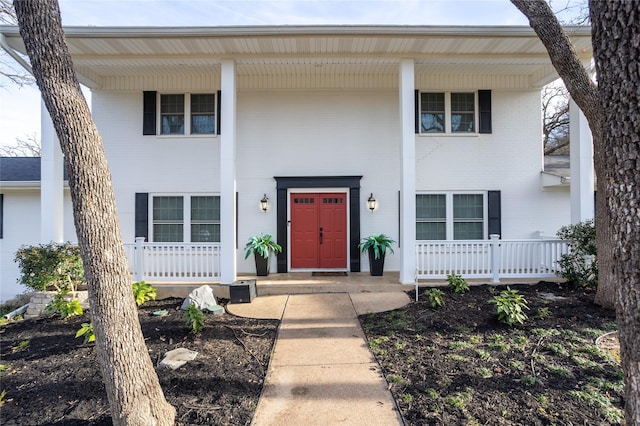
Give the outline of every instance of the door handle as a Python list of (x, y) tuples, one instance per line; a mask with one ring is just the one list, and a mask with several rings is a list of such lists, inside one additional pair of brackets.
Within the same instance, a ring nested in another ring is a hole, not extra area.
[(320, 227), (320, 244), (323, 244), (323, 227)]

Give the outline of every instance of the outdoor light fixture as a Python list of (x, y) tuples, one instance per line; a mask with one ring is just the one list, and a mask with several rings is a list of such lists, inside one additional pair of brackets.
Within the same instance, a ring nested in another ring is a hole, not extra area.
[(367, 201), (367, 205), (370, 211), (373, 212), (375, 209), (377, 205), (377, 200), (374, 198), (372, 192), (371, 194)]
[(269, 207), (269, 200), (265, 193), (263, 197), (260, 201), (260, 207), (262, 211), (266, 213)]

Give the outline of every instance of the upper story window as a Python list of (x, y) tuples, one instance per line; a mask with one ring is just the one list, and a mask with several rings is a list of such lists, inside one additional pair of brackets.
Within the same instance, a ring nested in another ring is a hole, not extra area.
[(220, 134), (220, 91), (213, 93), (187, 93), (159, 94), (154, 91), (144, 91), (143, 96), (143, 135), (209, 135)]
[[(160, 134), (165, 135), (206, 134), (216, 134), (216, 105), (215, 94), (160, 94)], [(189, 116), (189, 120), (184, 118)]]
[(439, 193), (435, 194), (416, 194), (416, 240), (467, 240), (484, 239), (487, 226), (487, 198), (485, 193)]
[(457, 93), (441, 92), (424, 92), (420, 94), (420, 133), (475, 133), (476, 129), (476, 95), (472, 92)]

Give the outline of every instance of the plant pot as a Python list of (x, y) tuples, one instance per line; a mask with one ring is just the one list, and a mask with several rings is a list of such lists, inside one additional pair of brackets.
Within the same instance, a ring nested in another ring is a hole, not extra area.
[(384, 265), (385, 253), (381, 253), (379, 258), (375, 260), (375, 253), (372, 247), (368, 250), (369, 260), (369, 267), (371, 276), (382, 276), (383, 274)]
[(259, 255), (254, 255), (256, 268), (256, 275), (259, 276), (268, 276), (270, 271), (269, 272), (270, 266), (269, 257), (265, 258)]

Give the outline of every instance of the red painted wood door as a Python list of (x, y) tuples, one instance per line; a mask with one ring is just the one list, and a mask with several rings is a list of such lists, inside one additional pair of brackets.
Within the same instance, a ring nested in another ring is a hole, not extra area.
[(347, 268), (347, 224), (346, 193), (293, 193), (290, 200), (291, 220), (291, 268), (309, 268), (332, 269)]

